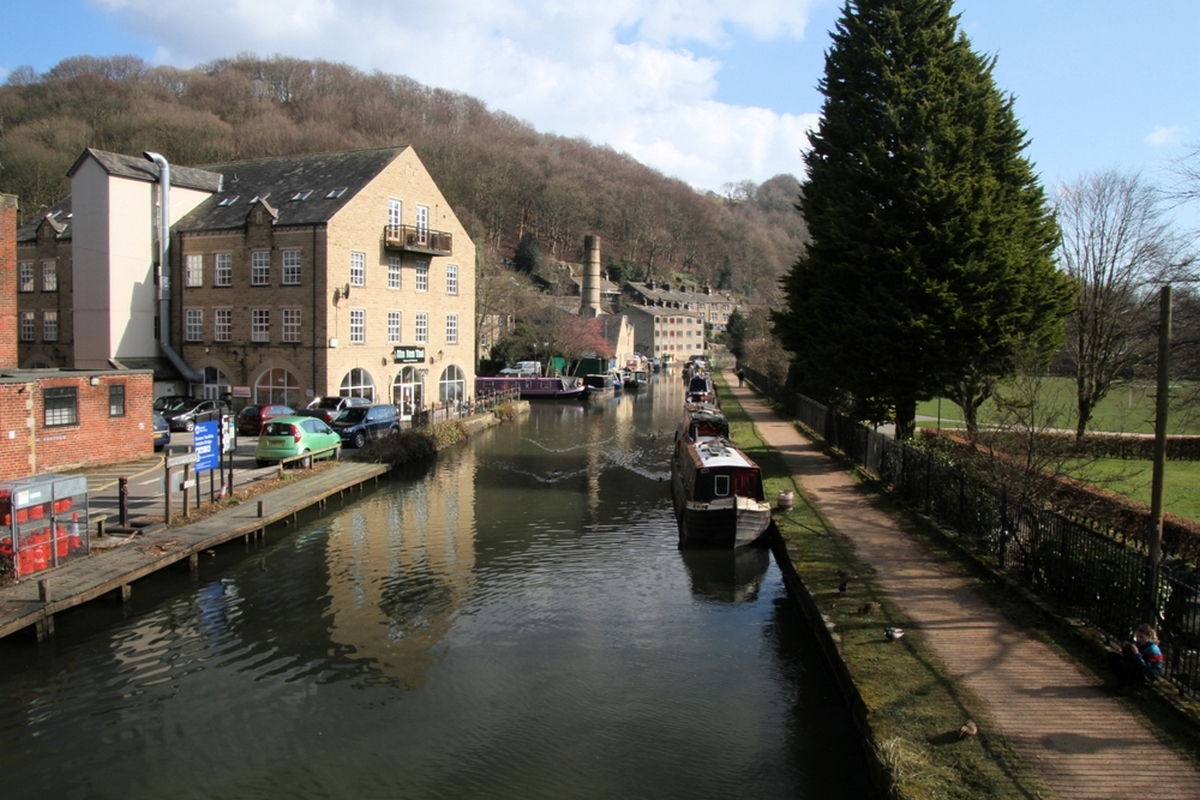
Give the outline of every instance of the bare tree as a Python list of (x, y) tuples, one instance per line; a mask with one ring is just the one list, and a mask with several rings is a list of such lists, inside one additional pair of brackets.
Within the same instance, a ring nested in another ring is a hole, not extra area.
[(1174, 231), (1160, 192), (1137, 175), (1110, 171), (1085, 176), (1080, 182), (1060, 189), (1056, 205), (1063, 236), (1059, 251), (1060, 266), (1078, 283), (1078, 293), (1074, 312), (1068, 320), (1065, 349), (1075, 371), (1077, 402), (1076, 439), (1084, 437), (1097, 404), (1116, 386), (1140, 376), (1155, 357), (1153, 314), (1146, 313), (1149, 305), (1157, 302), (1154, 287), (1182, 278), (1190, 263), (1185, 241)]

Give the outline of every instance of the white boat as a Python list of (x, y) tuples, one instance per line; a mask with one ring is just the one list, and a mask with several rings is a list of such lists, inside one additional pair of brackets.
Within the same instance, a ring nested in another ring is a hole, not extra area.
[(703, 544), (721, 547), (739, 547), (751, 544), (762, 536), (771, 522), (771, 505), (765, 500), (760, 467), (723, 436), (700, 435), (695, 438), (677, 433), (672, 464), (672, 492), (681, 545)]

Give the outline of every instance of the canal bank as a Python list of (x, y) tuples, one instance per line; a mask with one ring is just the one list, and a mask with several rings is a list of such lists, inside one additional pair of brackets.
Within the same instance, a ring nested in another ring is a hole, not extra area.
[[(911, 780), (914, 791), (941, 770), (949, 784), (972, 756), (968, 748), (983, 749), (978, 756), (1001, 767), (991, 782), (1002, 781), (1009, 787), (1003, 795), (970, 768), (959, 776), (959, 796), (1046, 796), (1041, 784), (1054, 796), (1065, 798), (1200, 798), (1200, 774), (1193, 765), (1160, 742), (1123, 700), (1105, 693), (1097, 680), (1066, 657), (1008, 620), (982, 597), (970, 575), (926, 548), (878, 507), (843, 468), (749, 390), (730, 384), (727, 393), (739, 402), (765, 444), (778, 453), (822, 519), (798, 535), (785, 537), (775, 546), (787, 555), (780, 563), (813, 564), (808, 536), (846, 543), (840, 563), (825, 563), (789, 581), (816, 631), (822, 634), (867, 735), (905, 797), (904, 783)], [(904, 656), (917, 661), (928, 679), (911, 684), (885, 673), (889, 658)], [(939, 693), (945, 694), (961, 713), (950, 719), (928, 714), (921, 699)], [(978, 724), (976, 733), (959, 734), (969, 716)], [(884, 633), (889, 626), (904, 632), (892, 640)], [(1037, 782), (1022, 780), (1022, 769), (1032, 770)]]
[[(390, 465), (355, 461), (341, 461), (334, 467), (307, 474), (301, 470), (287, 470), (288, 484), (244, 501), (222, 501), (227, 507), (193, 523), (168, 527), (160, 523), (148, 526), (132, 536), (95, 538), (92, 555), (28, 577), (0, 590), (0, 639), (31, 628), (39, 641), (53, 634), (55, 614), (103, 598), (128, 601), (134, 581), (179, 564), (195, 570), (200, 555), (232, 541), (262, 539), (272, 525), (294, 521), (300, 513), (312, 507), (323, 511), (331, 499), (344, 500), (350, 493), (360, 493), (391, 471)], [(461, 420), (461, 435), (467, 438), (502, 422), (504, 417), (490, 412)], [(514, 403), (514, 414), (529, 410), (527, 401)], [(243, 473), (251, 484), (263, 476)]]

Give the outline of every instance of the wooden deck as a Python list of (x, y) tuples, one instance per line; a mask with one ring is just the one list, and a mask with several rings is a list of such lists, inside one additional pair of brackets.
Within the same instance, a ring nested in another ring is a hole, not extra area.
[(300, 480), (191, 524), (140, 535), (120, 546), (95, 552), (91, 555), (21, 580), (16, 585), (0, 589), (0, 639), (31, 626), (36, 626), (37, 637), (41, 639), (53, 634), (53, 614), (111, 594), (127, 599), (132, 582), (186, 559), (194, 567), (198, 553), (234, 539), (262, 535), (268, 526), (294, 516), (304, 509), (324, 505), (327, 499), (374, 481), (389, 470), (385, 465), (342, 461), (337, 467)]

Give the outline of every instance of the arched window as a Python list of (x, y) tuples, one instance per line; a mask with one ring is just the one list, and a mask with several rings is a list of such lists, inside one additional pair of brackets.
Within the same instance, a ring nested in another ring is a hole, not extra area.
[(450, 365), (443, 371), (439, 380), (439, 405), (450, 405), (458, 402), (462, 402), (465, 398), (465, 376), (462, 370), (455, 365)]
[(343, 377), (339, 390), (340, 396), (363, 397), (374, 402), (375, 396), (375, 385), (373, 379), (367, 371), (361, 368), (354, 368)]
[(229, 381), (222, 371), (214, 367), (206, 367), (203, 373), (204, 379), (199, 396), (204, 399), (219, 399), (223, 396), (228, 396), (230, 389)]
[(254, 399), (257, 404), (282, 404), (295, 408), (302, 408), (300, 383), (295, 376), (287, 370), (282, 368), (276, 368), (264, 372), (259, 377), (254, 388)]
[(394, 378), (392, 388), (392, 402), (398, 406), (402, 419), (407, 419), (424, 407), (423, 384), (426, 370), (406, 365)]

